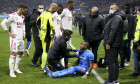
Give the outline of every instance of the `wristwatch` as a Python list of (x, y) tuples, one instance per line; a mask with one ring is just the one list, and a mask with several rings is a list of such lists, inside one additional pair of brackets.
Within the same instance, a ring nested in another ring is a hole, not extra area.
[(87, 70), (86, 74), (88, 75), (89, 73)]

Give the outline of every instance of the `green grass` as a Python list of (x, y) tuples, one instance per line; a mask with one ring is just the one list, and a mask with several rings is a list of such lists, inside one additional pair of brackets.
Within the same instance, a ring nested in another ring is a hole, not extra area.
[[(9, 41), (9, 37), (3, 30), (0, 25), (0, 84), (34, 84), (100, 84), (99, 82), (93, 74), (91, 72), (87, 79), (82, 79), (81, 76), (70, 75), (68, 76), (57, 78), (50, 78), (45, 75), (44, 75), (42, 71), (40, 71), (40, 67), (34, 67), (30, 66), (30, 62), (33, 56), (34, 50), (34, 44), (33, 39), (29, 52), (30, 52), (30, 56), (28, 58), (25, 53), (24, 57), (22, 59), (21, 63), (19, 67), (22, 72), (23, 70), (23, 73), (21, 74), (17, 74), (16, 72), (17, 77), (15, 78), (13, 78), (9, 77), (9, 65), (8, 65), (10, 53)], [(126, 67), (124, 70), (120, 71), (120, 74), (119, 79), (121, 84), (138, 84), (138, 82), (140, 79), (140, 77), (135, 78), (133, 77), (129, 77), (128, 74), (131, 74), (133, 71), (133, 61), (131, 57), (131, 65), (130, 67)], [(77, 29), (73, 29), (74, 35), (73, 33), (72, 39), (72, 43), (75, 47), (79, 49), (80, 48), (80, 44), (82, 41), (82, 37), (80, 37)], [(108, 76), (108, 71), (106, 69), (100, 68), (96, 68), (98, 69), (95, 69), (104, 80), (107, 80)], [(104, 49), (102, 43), (101, 43), (99, 47), (98, 56), (99, 56), (98, 58), (104, 57), (105, 56)], [(77, 59), (75, 58), (70, 58), (70, 63), (73, 64)], [(2, 20), (3, 19), (0, 19), (0, 23)], [(72, 54), (74, 54), (73, 52)], [(26, 44), (26, 41), (25, 42)]]

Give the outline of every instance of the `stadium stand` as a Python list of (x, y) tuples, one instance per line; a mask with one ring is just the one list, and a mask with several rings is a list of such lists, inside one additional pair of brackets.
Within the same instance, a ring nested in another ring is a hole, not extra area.
[[(1, 0), (0, 5), (1, 6), (0, 10), (0, 14), (5, 13), (11, 13), (11, 10), (16, 10), (19, 4), (22, 3), (27, 5), (28, 7), (29, 12), (33, 12), (32, 11), (36, 6), (38, 3), (42, 3), (46, 6), (46, 10), (48, 8), (49, 4), (50, 4), (55, 1), (55, 2), (60, 3), (64, 5), (65, 8), (67, 4), (67, 0)], [(107, 11), (109, 8), (110, 3), (113, 3), (114, 2), (119, 4), (121, 8), (123, 5), (124, 4), (129, 3), (133, 6), (137, 6), (136, 5), (140, 4), (140, 1), (138, 0), (74, 0), (75, 4), (75, 6), (81, 7), (86, 6), (88, 8), (88, 12), (89, 10), (92, 6), (97, 6), (99, 9), (101, 13), (108, 13), (108, 11)]]

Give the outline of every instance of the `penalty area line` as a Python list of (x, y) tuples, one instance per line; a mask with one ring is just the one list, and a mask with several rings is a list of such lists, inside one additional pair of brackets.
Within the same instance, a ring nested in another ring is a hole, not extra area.
[[(92, 72), (101, 84), (105, 82), (103, 78), (93, 69), (92, 68)], [(76, 49), (70, 42), (69, 45), (73, 48), (71, 49)], [(77, 53), (78, 55), (78, 52)]]

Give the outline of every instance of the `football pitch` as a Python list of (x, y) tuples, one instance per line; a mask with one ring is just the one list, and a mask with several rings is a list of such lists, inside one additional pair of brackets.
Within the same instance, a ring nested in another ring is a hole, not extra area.
[[(34, 42), (32, 39), (32, 43), (31, 46), (29, 50), (30, 55), (29, 57), (24, 54), (24, 57), (23, 57), (19, 67), (22, 72), (24, 73), (20, 74), (17, 74), (16, 72), (17, 77), (15, 78), (13, 78), (9, 77), (9, 62), (10, 50), (9, 41), (9, 37), (3, 30), (0, 25), (0, 84), (100, 84), (96, 77), (93, 73), (89, 73), (91, 74), (86, 79), (82, 79), (81, 76), (70, 75), (68, 76), (58, 78), (54, 78), (46, 77), (48, 76), (41, 71), (40, 72), (40, 67), (34, 67), (30, 66), (31, 59), (32, 59), (35, 48), (34, 50)], [(131, 77), (127, 75), (132, 74), (130, 73), (134, 72), (134, 63), (131, 54), (131, 62), (129, 67), (125, 67), (125, 69), (120, 71), (119, 78), (120, 84), (140, 84), (140, 77)], [(75, 48), (80, 49), (80, 45), (83, 40), (82, 41), (82, 36), (79, 36), (79, 34), (78, 29), (73, 28), (73, 32), (74, 32), (72, 36), (72, 43)], [(96, 68), (95, 71), (105, 80), (107, 80), (108, 76), (108, 70), (104, 68)], [(101, 43), (99, 47), (98, 54), (98, 58), (101, 58), (105, 56), (104, 48), (102, 42)], [(71, 64), (70, 66), (74, 64), (74, 62), (78, 59), (76, 58), (70, 58), (69, 61)], [(1, 17), (0, 19), (0, 24), (3, 19)], [(25, 39), (25, 45), (27, 41)], [(72, 53), (70, 54), (74, 54), (76, 53)]]

